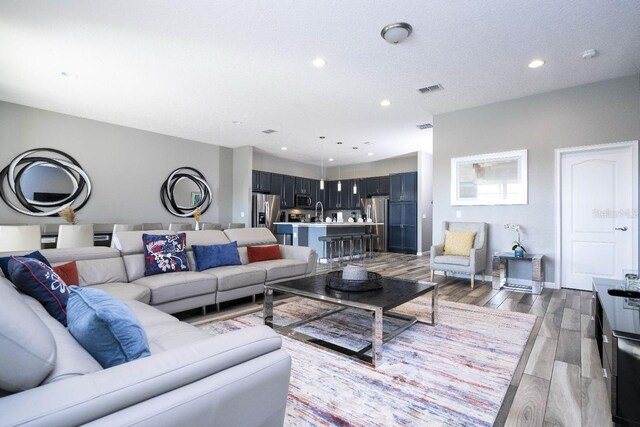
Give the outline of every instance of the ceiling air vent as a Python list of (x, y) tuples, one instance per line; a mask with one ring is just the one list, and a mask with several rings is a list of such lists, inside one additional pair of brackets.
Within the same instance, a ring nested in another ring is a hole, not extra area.
[(427, 123), (423, 124), (417, 125), (418, 128), (422, 130), (433, 128), (433, 125), (430, 123)]
[(437, 84), (429, 86), (428, 86), (421, 88), (418, 89), (418, 91), (424, 94), (427, 93), (431, 93), (437, 91), (444, 89), (443, 88), (441, 84)]
[(262, 133), (269, 134), (274, 133), (277, 131), (272, 129), (266, 129), (268, 130), (263, 130)]

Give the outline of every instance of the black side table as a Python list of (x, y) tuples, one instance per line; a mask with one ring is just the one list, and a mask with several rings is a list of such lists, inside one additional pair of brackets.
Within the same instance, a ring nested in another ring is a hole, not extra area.
[[(544, 286), (544, 268), (543, 261), (544, 255), (540, 254), (531, 254), (525, 253), (524, 257), (516, 257), (513, 252), (496, 252), (493, 256), (492, 288), (497, 290), (503, 288), (522, 292), (526, 292), (536, 294), (540, 294)], [(517, 284), (508, 282), (508, 261), (530, 262), (532, 269), (531, 280), (526, 284)]]

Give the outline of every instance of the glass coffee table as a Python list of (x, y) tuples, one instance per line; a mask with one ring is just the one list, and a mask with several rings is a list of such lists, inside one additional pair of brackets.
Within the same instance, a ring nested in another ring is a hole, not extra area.
[[(433, 326), (436, 325), (438, 284), (429, 282), (420, 282), (386, 277), (382, 278), (383, 289), (363, 292), (339, 292), (326, 287), (325, 274), (314, 276), (277, 283), (265, 285), (263, 316), (265, 324), (282, 334), (303, 341), (318, 345), (364, 361), (374, 366), (382, 361), (382, 344), (390, 340), (416, 323), (421, 323)], [(359, 309), (371, 313), (372, 319), (372, 336), (370, 344), (359, 350), (352, 350), (294, 330), (295, 328), (313, 321), (329, 316), (348, 309)], [(273, 324), (273, 297), (274, 291), (329, 303), (336, 305), (335, 309), (283, 326), (277, 326)], [(394, 312), (390, 310), (432, 291), (430, 322), (421, 320), (416, 317)], [(405, 320), (401, 326), (391, 331), (383, 333), (383, 317)]]

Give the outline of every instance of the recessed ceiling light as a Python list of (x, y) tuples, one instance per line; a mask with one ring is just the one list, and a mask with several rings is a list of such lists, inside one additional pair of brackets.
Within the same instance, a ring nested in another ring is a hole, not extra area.
[(232, 123), (236, 125), (242, 124), (242, 122), (240, 121), (233, 121)]
[(591, 49), (584, 51), (582, 54), (582, 58), (585, 59), (590, 59), (594, 57), (598, 54), (598, 51), (595, 49)]
[(370, 152), (369, 151), (368, 156), (373, 156), (373, 154), (374, 153)]
[(382, 100), (380, 103), (381, 106), (386, 107), (391, 105), (391, 102), (390, 101), (385, 99), (386, 100)]
[(534, 68), (538, 68), (545, 64), (545, 61), (540, 59), (535, 59), (528, 64), (528, 67), (533, 69)]
[(285, 151), (288, 149), (286, 148), (288, 147), (284, 146), (280, 148), (282, 149), (281, 150)]
[(61, 75), (65, 77), (72, 78), (76, 78), (79, 76), (75, 73), (69, 72), (62, 72)]
[(315, 58), (312, 62), (314, 66), (319, 68), (324, 67), (327, 63), (325, 59), (318, 57), (319, 58)]
[(328, 160), (329, 162), (333, 162), (334, 160), (334, 158), (329, 158)]

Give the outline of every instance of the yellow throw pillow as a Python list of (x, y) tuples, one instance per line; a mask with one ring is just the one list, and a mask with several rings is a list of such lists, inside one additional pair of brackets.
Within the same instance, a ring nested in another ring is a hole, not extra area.
[(477, 233), (472, 231), (450, 231), (446, 230), (445, 232), (444, 255), (455, 256), (464, 256), (468, 257), (473, 246), (475, 237)]

